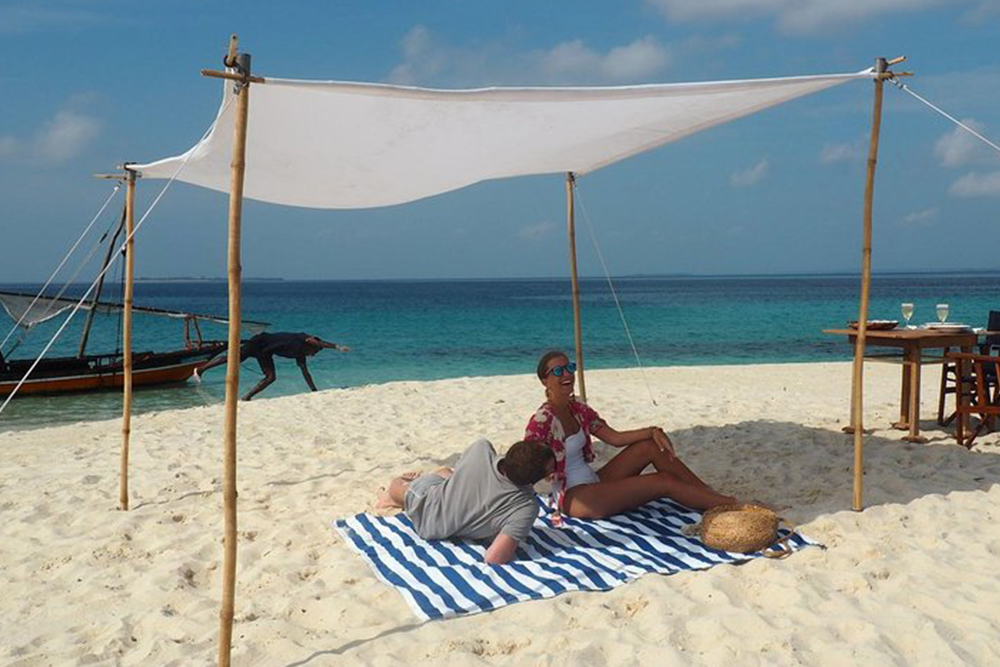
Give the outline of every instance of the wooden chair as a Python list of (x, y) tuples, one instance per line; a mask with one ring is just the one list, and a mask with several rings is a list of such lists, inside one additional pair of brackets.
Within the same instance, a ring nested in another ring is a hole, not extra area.
[[(956, 441), (970, 449), (973, 441), (986, 427), (993, 428), (995, 420), (1000, 414), (1000, 356), (960, 353), (949, 353), (948, 358), (954, 362), (956, 367), (956, 377), (961, 379), (956, 388), (957, 404)], [(980, 421), (977, 427), (967, 437), (969, 415), (977, 415)]]
[[(946, 426), (953, 421), (958, 412), (952, 412), (946, 419), (944, 415), (947, 395), (956, 393), (958, 383), (955, 363), (946, 359), (942, 366), (937, 423), (942, 426)], [(994, 334), (986, 336), (984, 343), (980, 345), (980, 353), (986, 355), (1000, 356), (1000, 335)], [(989, 311), (987, 331), (1000, 331), (1000, 311)], [(944, 352), (946, 357), (951, 350), (946, 348)]]

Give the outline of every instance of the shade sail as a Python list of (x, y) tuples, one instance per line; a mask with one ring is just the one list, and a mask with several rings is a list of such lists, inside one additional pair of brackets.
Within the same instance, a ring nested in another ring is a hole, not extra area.
[[(439, 90), (360, 83), (308, 81), (268, 78), (251, 88), (244, 197), (271, 203), (314, 208), (348, 209), (395, 205), (460, 188), (485, 180), (524, 175), (569, 172), (584, 174), (713, 126), (854, 79), (872, 77), (870, 70), (859, 73), (729, 81), (586, 88), (491, 88), (471, 90)], [(233, 85), (227, 81), (216, 125), (206, 138), (185, 154), (133, 167), (145, 178), (171, 178), (228, 193), (234, 120)]]

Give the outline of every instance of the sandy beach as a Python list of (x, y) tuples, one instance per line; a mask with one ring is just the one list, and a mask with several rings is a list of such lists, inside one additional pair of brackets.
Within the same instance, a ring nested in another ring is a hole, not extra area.
[[(634, 370), (587, 372), (589, 401), (615, 427), (664, 426), (687, 463), (717, 488), (769, 503), (827, 549), (809, 548), (781, 561), (760, 561), (668, 576), (648, 576), (607, 593), (573, 593), (459, 619), (419, 623), (396, 592), (381, 584), (331, 527), (331, 520), (373, 508), (378, 490), (395, 473), (450, 464), (474, 438), (486, 436), (502, 449), (523, 435), (524, 423), (543, 398), (533, 375), (393, 383), (241, 403), (239, 439), (239, 557), (233, 654), (236, 665), (414, 664), (561, 665), (995, 665), (1000, 663), (1000, 508), (1000, 436), (983, 435), (970, 452), (955, 443), (951, 429), (935, 425), (938, 373), (931, 367), (924, 373), (922, 415), (927, 444), (908, 444), (888, 424), (898, 416), (899, 369), (873, 364), (866, 369), (866, 445), (865, 512), (851, 512), (852, 442), (840, 429), (847, 421), (850, 390), (849, 363), (649, 368), (644, 379)], [(221, 575), (221, 405), (137, 416), (132, 423), (131, 512), (117, 510), (120, 422), (96, 422), (0, 434), (0, 517), (0, 663), (20, 667), (51, 665), (201, 665), (215, 662)], [(611, 448), (597, 445), (602, 461)]]

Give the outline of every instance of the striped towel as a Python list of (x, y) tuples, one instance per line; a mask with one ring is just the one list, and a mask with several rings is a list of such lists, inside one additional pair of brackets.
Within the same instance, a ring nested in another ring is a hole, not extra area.
[[(683, 529), (700, 521), (701, 514), (664, 498), (627, 513), (605, 520), (588, 521), (564, 517), (563, 528), (553, 527), (544, 503), (539, 499), (540, 513), (527, 540), (519, 547), (514, 561), (502, 566), (488, 565), (482, 561), (488, 543), (460, 540), (426, 540), (418, 536), (404, 513), (386, 517), (364, 514), (335, 521), (333, 526), (366, 561), (380, 580), (398, 590), (417, 616), (425, 620), (489, 611), (514, 602), (552, 597), (567, 591), (606, 591), (649, 573), (669, 574), (680, 571), (705, 569), (721, 563), (738, 563), (762, 556), (721, 551), (706, 547), (696, 535), (686, 535)], [(787, 543), (795, 550), (817, 543), (795, 532)]]

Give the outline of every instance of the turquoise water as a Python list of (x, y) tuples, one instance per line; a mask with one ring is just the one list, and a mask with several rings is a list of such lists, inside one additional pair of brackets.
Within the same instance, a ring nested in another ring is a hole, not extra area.
[[(569, 280), (247, 282), (243, 291), (244, 317), (273, 323), (269, 331), (304, 331), (351, 347), (350, 353), (325, 350), (308, 362), (318, 389), (407, 380), (531, 373), (540, 353), (550, 348), (573, 349), (573, 324)], [(858, 276), (792, 276), (788, 277), (621, 278), (614, 283), (643, 365), (654, 366), (848, 360), (851, 353), (844, 339), (823, 335), (821, 329), (841, 326), (857, 316)], [(934, 304), (950, 303), (950, 320), (984, 327), (989, 309), (1000, 309), (1000, 275), (996, 274), (881, 275), (873, 278), (870, 319), (899, 319), (902, 300), (915, 303), (914, 324), (935, 320)], [(581, 290), (585, 352), (588, 368), (618, 368), (636, 365), (615, 303), (605, 279), (582, 279)], [(106, 393), (14, 399), (0, 418), (1, 429), (120, 416), (121, 395)], [(137, 283), (136, 304), (223, 316), (227, 311), (226, 284), (215, 282)], [(211, 404), (224, 400), (224, 366), (209, 372), (203, 383), (136, 391), (135, 412)], [(136, 350), (163, 350), (183, 346), (183, 327), (178, 320), (137, 315), (134, 336)], [(308, 391), (294, 361), (277, 359), (277, 381), (259, 397), (266, 398)], [(94, 353), (116, 349), (119, 337), (117, 317), (99, 316), (88, 350)], [(3, 350), (12, 358), (35, 355), (45, 344), (58, 323), (42, 324), (10, 355), (10, 342)], [(72, 323), (49, 355), (75, 354), (80, 322)], [(242, 365), (241, 394), (262, 377), (252, 359)], [(226, 339), (224, 327), (203, 324), (205, 338)], [(0, 289), (31, 292), (39, 285), (7, 285)], [(3, 336), (13, 323), (0, 311)]]

